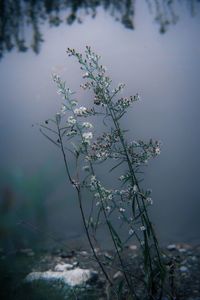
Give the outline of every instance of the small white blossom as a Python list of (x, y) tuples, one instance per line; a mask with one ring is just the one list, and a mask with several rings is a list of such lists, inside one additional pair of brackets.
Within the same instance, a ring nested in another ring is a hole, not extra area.
[(153, 201), (151, 197), (147, 197), (146, 200), (151, 206), (153, 203)]
[(85, 171), (89, 171), (90, 169), (88, 165), (85, 165), (85, 167), (84, 165), (82, 169)]
[(95, 193), (94, 196), (96, 198), (100, 198), (100, 194), (99, 193)]
[(125, 179), (125, 176), (123, 175), (122, 174), (119, 178), (121, 181)]
[(134, 97), (134, 101), (140, 101), (141, 99), (140, 95), (137, 93)]
[(63, 89), (58, 89), (57, 92), (58, 95), (62, 95), (63, 93)]
[(133, 187), (133, 191), (136, 192), (138, 191), (138, 189), (137, 185), (134, 185)]
[(56, 83), (57, 82), (60, 80), (60, 76), (59, 75), (54, 73), (55, 74), (52, 74), (53, 79)]
[(72, 116), (69, 116), (67, 121), (69, 121), (67, 122), (71, 125), (74, 125), (76, 123), (76, 119)]
[(123, 195), (127, 192), (124, 190), (120, 190), (119, 194), (120, 192), (120, 195)]
[(140, 229), (141, 231), (145, 231), (146, 230), (145, 226), (141, 226)]
[(57, 124), (60, 124), (61, 120), (61, 114), (60, 113), (56, 113), (56, 116), (55, 116)]
[(89, 140), (93, 138), (93, 133), (91, 132), (86, 132), (84, 133), (83, 134), (83, 139), (86, 140), (84, 141)]
[(158, 147), (156, 147), (155, 150), (156, 155), (159, 155), (161, 152), (160, 148)]
[(120, 213), (121, 212), (125, 212), (125, 209), (121, 207), (122, 208), (119, 208)]
[(97, 176), (93, 175), (91, 177), (91, 182), (96, 182), (96, 177)]
[(110, 212), (111, 208), (112, 207), (108, 206), (105, 208), (107, 212)]
[(89, 129), (93, 128), (93, 125), (91, 123), (87, 122), (83, 122), (82, 127), (85, 128)]
[(80, 107), (75, 109), (74, 112), (77, 116), (84, 116), (82, 115), (87, 114), (87, 108), (83, 106)]
[(82, 77), (84, 78), (88, 78), (89, 77), (89, 73), (87, 71), (85, 74), (84, 73)]
[(61, 108), (61, 113), (64, 114), (66, 113), (66, 109), (67, 110), (65, 105), (62, 105)]
[(73, 94), (73, 93), (68, 87), (67, 90), (68, 94)]
[(108, 200), (112, 200), (113, 197), (112, 194), (109, 194), (108, 196)]
[(73, 130), (71, 130), (67, 132), (66, 135), (69, 136), (73, 136), (77, 134), (77, 131)]
[(131, 228), (129, 231), (129, 235), (132, 235), (134, 232), (135, 231)]

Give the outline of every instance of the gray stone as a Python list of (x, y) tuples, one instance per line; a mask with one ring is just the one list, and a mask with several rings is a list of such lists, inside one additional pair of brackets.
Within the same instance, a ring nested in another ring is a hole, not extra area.
[(71, 264), (57, 264), (54, 269), (56, 270), (54, 271), (62, 272), (73, 269), (75, 267)]
[(71, 270), (70, 270), (56, 271), (49, 270), (44, 272), (33, 272), (27, 275), (25, 279), (26, 282), (32, 282), (38, 280), (45, 280), (46, 282), (60, 280), (66, 284), (72, 287), (81, 285), (85, 285), (87, 283), (92, 281), (96, 281), (98, 277), (98, 273), (95, 271), (87, 269), (75, 268), (77, 269)]
[(177, 248), (175, 244), (171, 244), (167, 246), (167, 249), (171, 251), (178, 249)]
[(185, 266), (182, 266), (178, 269), (182, 272), (187, 272), (188, 270), (189, 269)]

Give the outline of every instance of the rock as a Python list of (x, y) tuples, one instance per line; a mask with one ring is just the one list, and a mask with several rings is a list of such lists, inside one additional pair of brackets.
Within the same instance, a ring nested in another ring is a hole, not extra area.
[(80, 264), (77, 262), (77, 261), (74, 261), (72, 264), (74, 269), (76, 267)]
[(135, 245), (131, 245), (130, 244), (129, 249), (135, 251), (133, 250), (137, 250), (137, 246)]
[(26, 282), (32, 282), (38, 280), (53, 281), (60, 280), (64, 282), (66, 284), (72, 287), (80, 285), (85, 285), (89, 282), (96, 281), (98, 277), (98, 273), (95, 271), (87, 269), (86, 269), (77, 268), (73, 270), (57, 271), (51, 271), (51, 270), (43, 272), (33, 272), (27, 275), (25, 279)]
[(62, 252), (60, 255), (60, 257), (65, 259), (66, 258), (73, 258), (75, 255), (75, 251), (71, 250), (73, 251), (67, 251), (69, 252), (65, 251), (67, 252)]
[(167, 246), (167, 248), (170, 252), (171, 251), (177, 250), (177, 248), (175, 244), (171, 244)]
[(187, 250), (184, 248), (180, 248), (177, 250), (181, 253), (185, 253)]
[(25, 249), (20, 249), (20, 251), (19, 252), (23, 254), (26, 254), (28, 256), (34, 256), (35, 254), (31, 248), (23, 248)]
[(57, 264), (55, 267), (55, 271), (62, 272), (73, 269), (75, 267), (71, 264)]
[(88, 252), (86, 251), (80, 251), (80, 254), (84, 256), (88, 256)]
[(185, 266), (182, 266), (178, 269), (182, 272), (187, 272), (188, 270), (189, 269)]

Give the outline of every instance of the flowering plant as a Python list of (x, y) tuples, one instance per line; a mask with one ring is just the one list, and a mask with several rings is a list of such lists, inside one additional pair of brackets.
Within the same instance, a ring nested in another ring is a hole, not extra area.
[[(113, 89), (110, 77), (106, 75), (106, 68), (100, 64), (100, 56), (96, 54), (87, 45), (84, 56), (73, 49), (67, 49), (67, 54), (77, 59), (84, 73), (82, 77), (88, 81), (80, 85), (84, 90), (88, 89), (93, 91), (93, 100), (89, 107), (79, 106), (75, 93), (70, 90), (57, 74), (52, 77), (58, 88), (58, 92), (64, 100), (60, 112), (56, 114), (55, 119), (47, 120), (45, 124), (41, 125), (41, 132), (60, 148), (69, 180), (77, 192), (80, 209), (87, 237), (93, 254), (109, 284), (113, 287), (113, 282), (109, 270), (117, 261), (124, 278), (125, 285), (131, 299), (138, 299), (137, 288), (135, 287), (136, 277), (126, 264), (123, 257), (123, 252), (129, 241), (135, 239), (139, 245), (143, 257), (142, 280), (148, 299), (160, 299), (163, 289), (166, 276), (166, 270), (153, 226), (148, 213), (148, 207), (153, 203), (150, 190), (144, 190), (140, 184), (139, 171), (141, 166), (147, 164), (148, 160), (160, 154), (160, 143), (151, 139), (147, 142), (141, 140), (128, 142), (126, 138), (126, 130), (122, 129), (121, 120), (129, 107), (140, 99), (138, 95), (123, 98), (120, 94), (124, 88), (124, 84), (120, 83), (117, 87)], [(102, 223), (106, 225), (116, 253), (108, 262), (102, 261), (95, 250), (94, 242), (97, 238), (96, 235), (98, 228)], [(101, 176), (98, 169), (110, 167), (110, 171), (104, 174), (117, 178), (118, 187), (108, 187), (106, 183), (108, 179)], [(89, 214), (84, 211), (83, 199), (85, 191), (91, 194), (92, 202)], [(92, 121), (96, 116), (102, 121), (103, 131), (100, 135)], [(119, 223), (125, 227), (126, 237), (120, 234), (118, 228)], [(69, 162), (69, 155), (74, 157), (74, 167)], [(45, 130), (56, 136), (56, 139), (48, 135)]]

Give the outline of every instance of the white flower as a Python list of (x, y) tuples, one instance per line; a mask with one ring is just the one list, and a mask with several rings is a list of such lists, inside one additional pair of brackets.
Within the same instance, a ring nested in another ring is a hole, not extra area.
[(91, 132), (85, 132), (84, 134), (83, 132), (83, 137), (84, 141), (85, 141), (89, 140), (93, 138), (93, 133)]
[(66, 109), (67, 110), (65, 105), (62, 105), (61, 109), (61, 113), (64, 114), (66, 113)]
[(72, 116), (69, 116), (67, 121), (69, 121), (67, 122), (71, 125), (74, 125), (76, 123), (76, 119)]
[(90, 169), (88, 165), (85, 165), (85, 167), (84, 165), (82, 169), (85, 171), (89, 171)]
[(96, 182), (96, 177), (97, 176), (93, 175), (91, 177), (91, 182)]
[(61, 114), (60, 113), (56, 113), (56, 116), (55, 116), (57, 124), (60, 124), (61, 120)]
[(111, 208), (112, 207), (108, 206), (105, 208), (107, 212), (110, 212)]
[(52, 74), (53, 79), (56, 83), (57, 82), (60, 80), (60, 76), (59, 75), (54, 73), (55, 74)]
[(138, 191), (137, 185), (134, 185), (133, 187), (133, 191), (136, 192)]
[(125, 179), (125, 176), (123, 175), (122, 174), (119, 178), (121, 181)]
[(123, 208), (119, 208), (120, 213), (121, 212), (125, 212), (125, 209)]
[(74, 112), (76, 115), (81, 116), (85, 114), (87, 114), (87, 108), (83, 106), (80, 107), (75, 109)]
[(159, 155), (161, 152), (160, 148), (158, 147), (156, 147), (155, 150), (156, 155)]
[(135, 231), (131, 228), (129, 231), (129, 235), (132, 235), (134, 232)]
[(124, 190), (120, 190), (119, 194), (120, 192), (120, 196), (121, 195), (125, 194), (127, 192)]
[(141, 231), (145, 231), (146, 230), (145, 226), (141, 226), (140, 229)]
[(73, 94), (73, 92), (68, 88), (67, 87), (67, 91), (69, 94)]
[(89, 73), (87, 71), (85, 74), (84, 73), (82, 77), (85, 78), (89, 77)]
[(83, 122), (82, 127), (89, 129), (93, 128), (93, 125), (91, 123), (87, 122)]
[(151, 206), (153, 203), (153, 201), (151, 197), (147, 197), (146, 200)]
[(94, 196), (96, 198), (100, 198), (100, 194), (99, 193), (95, 193)]
[(124, 89), (125, 85), (124, 83), (119, 83), (116, 89), (115, 90), (115, 91), (119, 90), (117, 91), (122, 91)]
[(112, 194), (109, 194), (108, 196), (108, 200), (112, 200), (113, 197)]
[(58, 89), (57, 92), (58, 95), (62, 95), (63, 93), (63, 89)]

